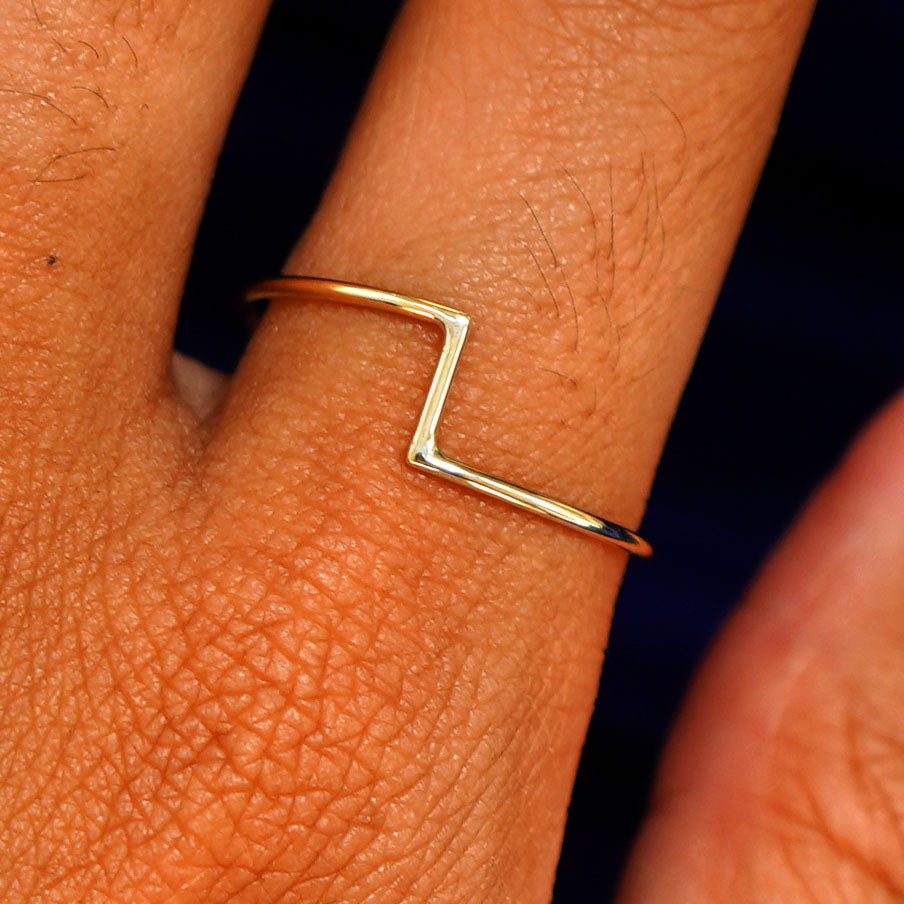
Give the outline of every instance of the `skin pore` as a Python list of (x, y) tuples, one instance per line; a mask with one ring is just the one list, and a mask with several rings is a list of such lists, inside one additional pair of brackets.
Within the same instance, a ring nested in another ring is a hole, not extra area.
[[(281, 304), (269, 311), (235, 377), (224, 383), (185, 361), (171, 367), (171, 336), (192, 240), (229, 116), (267, 7), (262, 0), (44, 3), (1, 0), (6, 29), (0, 38), (0, 356), (0, 900), (7, 902), (255, 902), (541, 902), (548, 901), (573, 773), (589, 716), (624, 554), (404, 468), (401, 458), (436, 358), (436, 336), (416, 324), (367, 310)], [(691, 3), (415, 0), (405, 6), (320, 209), (285, 270), (371, 284), (466, 308), (475, 325), (445, 417), (443, 445), (463, 460), (632, 526), (639, 522), (658, 456), (766, 153), (810, 8), (787, 0)], [(901, 403), (878, 421), (798, 526), (717, 647), (677, 729), (652, 812), (623, 889), (623, 901), (893, 901), (901, 897), (900, 689), (894, 664), (902, 642)]]

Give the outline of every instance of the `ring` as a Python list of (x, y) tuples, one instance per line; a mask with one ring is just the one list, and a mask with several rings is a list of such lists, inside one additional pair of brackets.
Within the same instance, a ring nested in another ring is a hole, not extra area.
[(439, 325), (444, 329), (444, 343), (419, 421), (408, 450), (407, 461), (416, 468), (593, 536), (637, 556), (650, 556), (652, 547), (633, 531), (606, 519), (488, 474), (448, 457), (437, 447), (436, 434), (453, 377), (468, 333), (471, 318), (465, 313), (437, 303), (378, 289), (325, 279), (305, 277), (280, 277), (256, 284), (247, 292), (246, 301), (285, 299), (337, 302), (396, 313)]

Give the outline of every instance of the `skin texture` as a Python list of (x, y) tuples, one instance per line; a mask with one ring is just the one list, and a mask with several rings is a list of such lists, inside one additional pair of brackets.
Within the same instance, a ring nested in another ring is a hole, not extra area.
[[(278, 305), (268, 314), (236, 376), (227, 384), (170, 357), (172, 327), (193, 234), (220, 142), (265, 9), (260, 2), (74, 2), (61, 11), (18, 0), (0, 0), (8, 30), (1, 36), (0, 248), (0, 901), (19, 902), (540, 902), (548, 900), (570, 787), (592, 702), (624, 554), (405, 468), (401, 460), (435, 360), (438, 337), (406, 320), (328, 305)], [(781, 0), (640, 5), (618, 2), (416, 0), (405, 7), (321, 209), (285, 268), (422, 295), (467, 309), (476, 324), (444, 422), (443, 447), (465, 461), (632, 525), (638, 523), (657, 459), (771, 137), (810, 8)], [(837, 865), (839, 900), (895, 900), (900, 784), (893, 773), (843, 769), (856, 746), (896, 736), (886, 719), (895, 692), (850, 683), (881, 640), (890, 662), (902, 632), (867, 636), (868, 618), (843, 627), (865, 636), (848, 661), (824, 654), (841, 636), (840, 601), (863, 598), (893, 610), (903, 582), (893, 549), (866, 572), (856, 554), (834, 556), (801, 525), (803, 547), (769, 571), (701, 683), (664, 771), (662, 797), (625, 885), (625, 900), (673, 899), (678, 885), (696, 900), (738, 900), (739, 876), (755, 901), (827, 900), (825, 863)], [(859, 504), (866, 479), (850, 464), (828, 491), (827, 541), (851, 545), (902, 509)], [(900, 408), (870, 436), (863, 454), (890, 463), (901, 444)], [(841, 793), (830, 810), (800, 777), (818, 776)], [(741, 680), (766, 664), (775, 676), (773, 697)], [(795, 861), (788, 827), (815, 839)], [(760, 728), (778, 700), (787, 718), (776, 731)], [(762, 821), (739, 820), (749, 798), (761, 801)], [(690, 774), (702, 755), (712, 765), (703, 784)], [(729, 731), (712, 732), (726, 710), (738, 714)], [(877, 827), (866, 847), (857, 826)]]

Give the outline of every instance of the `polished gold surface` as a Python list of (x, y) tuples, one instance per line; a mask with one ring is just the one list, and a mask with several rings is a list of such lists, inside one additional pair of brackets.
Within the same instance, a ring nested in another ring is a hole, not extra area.
[(631, 530), (600, 517), (485, 473), (448, 457), (437, 447), (436, 434), (449, 390), (467, 335), (470, 319), (465, 313), (433, 302), (372, 288), (328, 280), (304, 277), (281, 277), (257, 284), (248, 292), (247, 301), (286, 299), (331, 301), (394, 312), (440, 325), (444, 331), (444, 344), (419, 421), (407, 453), (407, 460), (414, 467), (591, 535), (636, 555), (649, 556), (652, 550), (649, 544)]

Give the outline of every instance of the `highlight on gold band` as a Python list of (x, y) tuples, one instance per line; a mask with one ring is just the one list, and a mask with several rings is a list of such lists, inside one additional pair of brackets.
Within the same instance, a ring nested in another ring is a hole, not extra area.
[(312, 277), (280, 277), (259, 283), (252, 287), (246, 297), (247, 301), (286, 299), (336, 302), (393, 312), (439, 325), (444, 329), (444, 343), (421, 415), (407, 453), (407, 460), (414, 467), (585, 533), (639, 556), (650, 556), (652, 547), (634, 532), (611, 521), (483, 472), (447, 456), (438, 448), (436, 438), (441, 416), (470, 325), (470, 318), (465, 313), (437, 303), (374, 288)]

